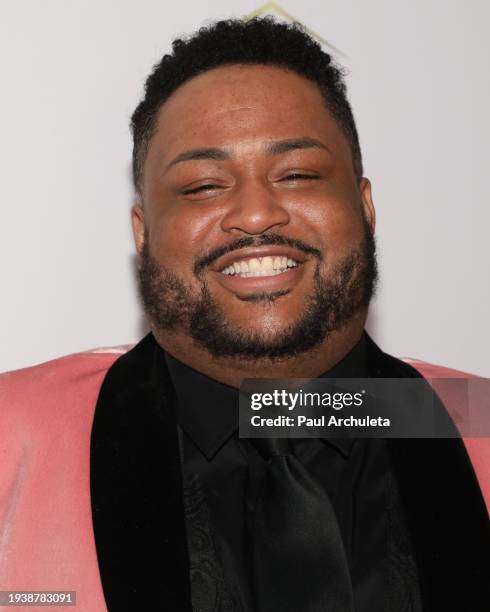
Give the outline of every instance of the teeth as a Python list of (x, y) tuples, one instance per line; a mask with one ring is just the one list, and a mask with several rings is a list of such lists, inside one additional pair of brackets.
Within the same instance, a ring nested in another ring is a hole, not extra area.
[(294, 260), (285, 256), (264, 256), (266, 257), (252, 258), (245, 261), (241, 260), (235, 262), (221, 271), (224, 275), (237, 275), (243, 277), (272, 276), (282, 273), (290, 268), (296, 267), (299, 264)]
[(249, 260), (248, 264), (250, 273), (251, 272), (257, 272), (262, 271), (261, 264), (261, 263), (258, 259), (254, 258), (250, 260)]

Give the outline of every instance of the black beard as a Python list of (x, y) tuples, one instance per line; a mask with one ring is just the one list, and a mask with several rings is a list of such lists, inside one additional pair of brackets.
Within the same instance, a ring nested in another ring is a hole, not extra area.
[[(159, 265), (149, 252), (148, 239), (145, 240), (139, 271), (139, 287), (145, 311), (156, 331), (162, 333), (182, 329), (198, 344), (215, 357), (235, 357), (243, 359), (276, 359), (298, 355), (318, 346), (333, 332), (338, 330), (362, 309), (367, 307), (374, 293), (377, 279), (377, 269), (375, 241), (369, 226), (364, 220), (364, 235), (360, 247), (352, 252), (339, 263), (328, 279), (320, 275), (318, 263), (314, 277), (314, 287), (311, 295), (306, 298), (303, 313), (299, 320), (268, 341), (262, 334), (238, 330), (227, 323), (226, 314), (210, 295), (206, 282), (202, 280), (201, 295), (195, 296), (182, 280), (171, 271)], [(272, 292), (247, 297), (249, 301), (274, 301), (288, 292)], [(280, 235), (262, 235), (259, 245), (288, 243)]]

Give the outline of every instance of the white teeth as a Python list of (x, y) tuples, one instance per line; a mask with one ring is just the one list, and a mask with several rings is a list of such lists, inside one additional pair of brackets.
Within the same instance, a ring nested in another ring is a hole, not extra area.
[(252, 272), (257, 272), (261, 271), (261, 263), (258, 259), (254, 258), (253, 258), (248, 262), (249, 270)]
[(240, 260), (234, 262), (229, 266), (220, 271), (226, 275), (237, 275), (242, 277), (273, 276), (282, 273), (290, 268), (297, 267), (298, 263), (294, 260), (285, 256), (264, 256), (266, 257), (251, 258), (246, 261)]

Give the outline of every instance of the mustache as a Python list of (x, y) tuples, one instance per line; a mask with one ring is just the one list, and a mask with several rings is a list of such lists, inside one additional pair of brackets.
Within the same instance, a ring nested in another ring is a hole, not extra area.
[(198, 277), (205, 268), (224, 255), (236, 250), (248, 247), (253, 247), (271, 245), (275, 245), (288, 246), (296, 249), (321, 261), (323, 260), (323, 256), (320, 250), (299, 240), (285, 237), (275, 234), (265, 234), (258, 237), (246, 237), (236, 240), (229, 244), (214, 249), (204, 256), (198, 259), (194, 266), (194, 272)]

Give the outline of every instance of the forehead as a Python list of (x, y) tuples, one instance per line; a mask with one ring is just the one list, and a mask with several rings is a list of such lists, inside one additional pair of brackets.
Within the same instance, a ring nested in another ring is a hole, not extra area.
[(291, 71), (282, 68), (260, 65), (230, 65), (210, 70), (189, 80), (176, 90), (163, 105), (158, 114), (155, 132), (150, 145), (149, 157), (155, 149), (160, 156), (172, 155), (187, 147), (212, 146), (233, 146), (245, 141), (277, 139), (295, 137), (314, 137), (327, 139), (330, 145), (348, 149), (342, 133), (327, 109), (321, 91), (316, 84)]

